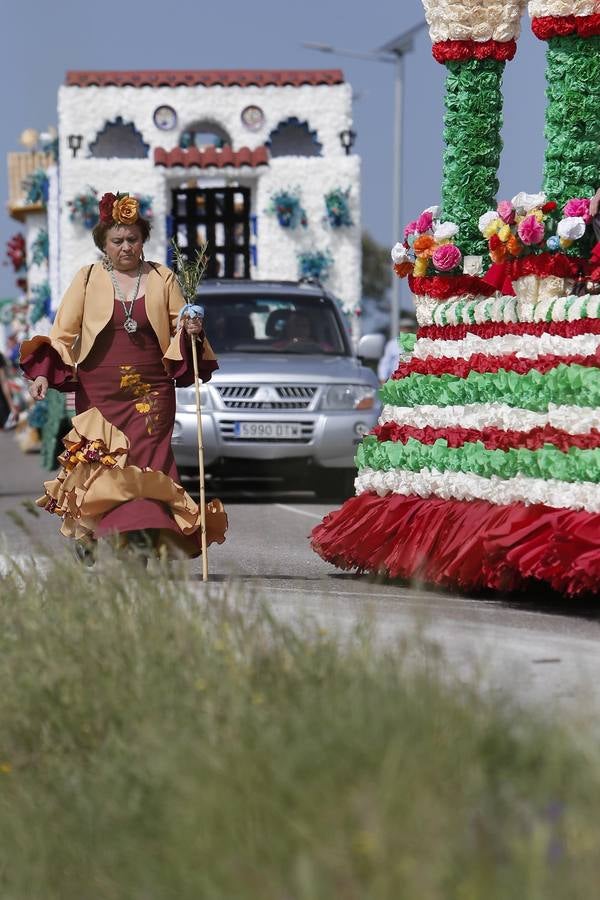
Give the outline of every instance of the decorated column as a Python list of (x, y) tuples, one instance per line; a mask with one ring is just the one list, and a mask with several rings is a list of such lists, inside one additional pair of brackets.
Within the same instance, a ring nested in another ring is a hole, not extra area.
[[(381, 389), (383, 407), (379, 422), (358, 448), (356, 494), (313, 530), (313, 547), (323, 558), (341, 567), (469, 590), (527, 590), (540, 583), (568, 596), (600, 594), (600, 246), (588, 252), (591, 228), (588, 194), (600, 184), (587, 140), (577, 134), (596, 134), (596, 111), (588, 110), (591, 126), (581, 120), (588, 80), (594, 80), (595, 61), (589, 49), (597, 39), (576, 34), (551, 38), (554, 72), (559, 60), (564, 74), (561, 90), (552, 81), (546, 193), (520, 193), (496, 204), (493, 198), (499, 147), (501, 66), (512, 54), (523, 2), (424, 0), (437, 58), (449, 65), (444, 137), (448, 145), (444, 162), (443, 211), (431, 206), (405, 228), (404, 239), (391, 250), (397, 275), (410, 277), (419, 328), (397, 370)], [(476, 228), (486, 241), (492, 265), (481, 279), (472, 272), (481, 260), (463, 259), (479, 247)], [(583, 31), (583, 16), (555, 17), (547, 28)], [(588, 11), (586, 28), (595, 28), (595, 17)]]
[(467, 254), (483, 254), (486, 246), (477, 224), (482, 213), (493, 205), (498, 188), (497, 174), (501, 149), (502, 102), (501, 85), (505, 62), (513, 58), (525, 0), (493, 0), (484, 4), (475, 0), (458, 3), (453, 0), (423, 0), (436, 60), (445, 64), (448, 70), (445, 101), (444, 134), (445, 145), (442, 202), (443, 217), (459, 225), (461, 249)]
[(557, 201), (561, 209), (570, 198), (591, 196), (600, 185), (600, 154), (598, 149), (600, 132), (600, 3), (595, 0), (531, 0), (529, 7), (533, 31), (537, 37), (548, 42), (547, 57), (547, 101), (545, 132), (547, 142), (544, 169), (544, 189), (547, 195)]

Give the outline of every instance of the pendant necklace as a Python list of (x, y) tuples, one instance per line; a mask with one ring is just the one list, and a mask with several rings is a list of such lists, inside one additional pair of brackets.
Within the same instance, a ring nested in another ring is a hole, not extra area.
[(113, 270), (109, 273), (111, 277), (117, 298), (121, 303), (123, 307), (125, 315), (124, 328), (130, 335), (137, 331), (138, 325), (137, 321), (132, 316), (132, 312), (134, 303), (137, 297), (141, 281), (143, 266), (140, 260), (138, 275), (130, 301), (124, 296)]

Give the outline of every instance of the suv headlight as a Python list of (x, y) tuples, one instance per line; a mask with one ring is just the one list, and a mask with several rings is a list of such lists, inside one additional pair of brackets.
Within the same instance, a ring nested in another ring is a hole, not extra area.
[(341, 384), (337, 385), (332, 385), (324, 391), (321, 403), (321, 409), (338, 410), (366, 410), (374, 407), (376, 400), (376, 388), (368, 385), (350, 385)]
[[(177, 410), (189, 412), (196, 410), (196, 398), (194, 385), (188, 387), (176, 389), (176, 404)], [(210, 391), (204, 384), (200, 389), (200, 400), (202, 409), (208, 409), (212, 408), (212, 400)]]

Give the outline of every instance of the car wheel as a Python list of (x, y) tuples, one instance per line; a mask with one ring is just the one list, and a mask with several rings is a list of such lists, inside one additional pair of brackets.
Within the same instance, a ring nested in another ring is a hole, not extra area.
[(343, 501), (354, 495), (355, 491), (354, 482), (356, 475), (356, 469), (334, 469), (322, 468), (315, 473), (314, 480), (314, 490), (319, 498), (328, 500)]

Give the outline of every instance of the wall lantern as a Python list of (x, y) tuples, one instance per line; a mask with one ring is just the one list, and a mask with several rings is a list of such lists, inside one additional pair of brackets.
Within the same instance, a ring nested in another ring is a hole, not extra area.
[(81, 147), (83, 140), (83, 136), (76, 134), (69, 134), (68, 137), (68, 145), (72, 152), (73, 157), (76, 157), (78, 151)]
[(339, 133), (340, 142), (345, 151), (346, 155), (349, 155), (353, 146), (355, 142), (356, 137), (356, 133), (351, 129), (346, 129)]

